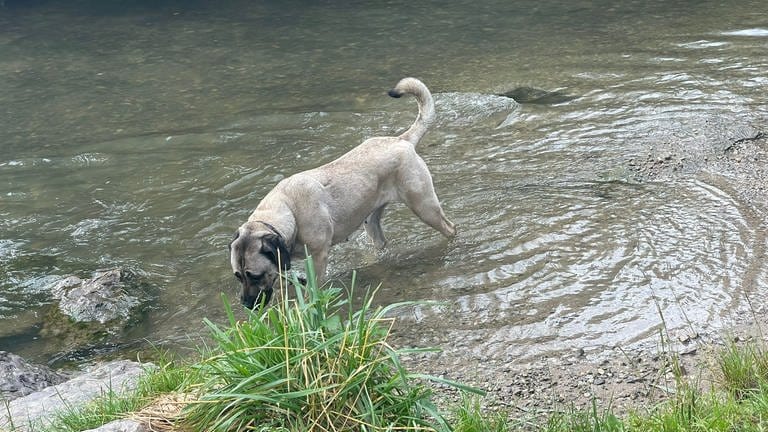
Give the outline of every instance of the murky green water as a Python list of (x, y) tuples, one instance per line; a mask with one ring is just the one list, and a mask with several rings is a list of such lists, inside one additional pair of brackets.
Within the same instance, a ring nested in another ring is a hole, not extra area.
[[(39, 336), (51, 280), (113, 265), (131, 269), (148, 282), (137, 295), (148, 300), (143, 314), (127, 331), (94, 348), (96, 352), (140, 347), (150, 343), (174, 347), (189, 346), (202, 330), (201, 317), (221, 318), (220, 292), (235, 296), (238, 289), (229, 271), (226, 243), (265, 193), (283, 176), (332, 160), (367, 137), (404, 130), (416, 114), (413, 100), (390, 100), (385, 92), (403, 76), (419, 76), (437, 95), (439, 120), (419, 150), (431, 169), (446, 213), (459, 226), (459, 237), (449, 243), (397, 205), (384, 220), (390, 243), (385, 253), (375, 253), (362, 233), (334, 250), (329, 271), (346, 282), (355, 269), (362, 284), (382, 285), (379, 302), (428, 299), (445, 301), (444, 307), (418, 308), (403, 316), (405, 340), (510, 360), (560, 349), (623, 346), (655, 340), (663, 315), (670, 329), (716, 330), (745, 309), (745, 295), (760, 301), (768, 291), (762, 266), (765, 237), (759, 216), (738, 200), (728, 185), (691, 176), (655, 183), (636, 183), (627, 162), (661, 143), (706, 139), (709, 120), (748, 124), (767, 118), (768, 28), (762, 2), (489, 1), (485, 2), (230, 2), (227, 7), (204, 2), (166, 2), (120, 7), (107, 2), (40, 2), (35, 4), (7, 1), (0, 11), (0, 348), (45, 361), (76, 357), (81, 349)], [(524, 103), (517, 107), (499, 94), (520, 87), (535, 87), (567, 96), (548, 103)]]

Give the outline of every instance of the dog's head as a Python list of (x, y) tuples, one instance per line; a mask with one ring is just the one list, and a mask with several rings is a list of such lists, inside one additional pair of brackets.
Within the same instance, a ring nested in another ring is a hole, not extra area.
[(266, 305), (272, 296), (273, 288), (281, 274), (290, 269), (290, 253), (282, 236), (269, 225), (249, 222), (239, 228), (229, 246), (230, 254), (230, 263), (235, 276), (242, 286), (241, 297), (241, 303), (251, 310), (256, 304), (260, 307)]

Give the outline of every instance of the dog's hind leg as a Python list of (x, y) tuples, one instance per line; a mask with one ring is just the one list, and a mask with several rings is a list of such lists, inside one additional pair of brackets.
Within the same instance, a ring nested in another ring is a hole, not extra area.
[(386, 205), (382, 205), (374, 210), (365, 220), (364, 226), (367, 234), (372, 240), (376, 249), (382, 249), (386, 244), (386, 240), (381, 225), (381, 219)]
[(456, 235), (456, 229), (454, 223), (447, 219), (433, 190), (431, 195), (425, 193), (416, 195), (405, 200), (407, 206), (425, 223), (441, 233), (444, 237), (451, 238)]
[(401, 190), (399, 191), (401, 198), (410, 209), (424, 222), (448, 238), (454, 237), (456, 233), (455, 225), (446, 217), (441, 207), (435, 191), (431, 176), (425, 163), (420, 157), (415, 157), (413, 162), (407, 169), (408, 181), (401, 182)]

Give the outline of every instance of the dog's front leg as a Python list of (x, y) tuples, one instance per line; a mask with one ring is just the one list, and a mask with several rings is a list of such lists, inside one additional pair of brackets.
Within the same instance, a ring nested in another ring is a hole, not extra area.
[(307, 252), (311, 258), (314, 266), (317, 285), (322, 285), (326, 279), (326, 275), (328, 258), (333, 242), (333, 228), (330, 226), (319, 226), (318, 224), (312, 232), (314, 236), (311, 242), (305, 243)]
[(317, 286), (321, 286), (326, 280), (327, 263), (330, 246), (330, 243), (327, 248), (319, 248), (314, 250), (310, 249), (310, 255), (312, 259), (314, 266)]

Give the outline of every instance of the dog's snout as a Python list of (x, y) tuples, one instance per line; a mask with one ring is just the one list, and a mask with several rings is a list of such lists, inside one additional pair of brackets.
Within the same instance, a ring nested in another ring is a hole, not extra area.
[(241, 295), (241, 303), (245, 308), (249, 309), (253, 309), (253, 308), (256, 303), (257, 297), (255, 296), (247, 296), (243, 295), (242, 297)]
[(267, 305), (271, 299), (272, 293), (272, 289), (268, 290), (263, 290), (259, 291), (257, 295), (253, 295), (243, 294), (241, 297), (241, 304), (248, 309), (254, 309), (254, 307), (258, 307), (260, 309)]

